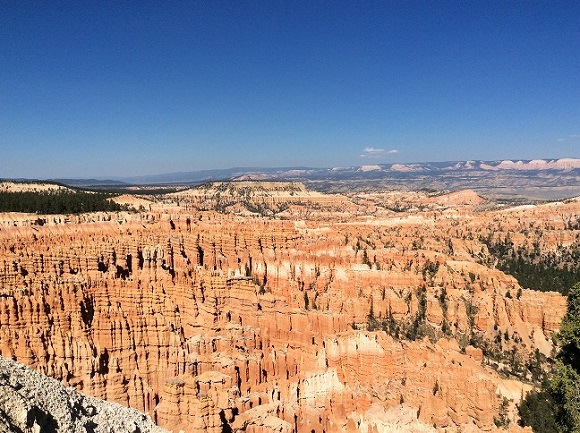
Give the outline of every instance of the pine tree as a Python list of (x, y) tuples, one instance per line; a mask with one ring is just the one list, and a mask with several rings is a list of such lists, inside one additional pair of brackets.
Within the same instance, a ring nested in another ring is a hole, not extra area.
[(555, 369), (540, 391), (529, 393), (520, 405), (519, 411), (522, 425), (531, 426), (535, 432), (580, 433), (580, 283), (578, 283), (569, 290), (567, 312), (562, 321), (561, 329), (557, 336), (557, 342), (560, 349)]

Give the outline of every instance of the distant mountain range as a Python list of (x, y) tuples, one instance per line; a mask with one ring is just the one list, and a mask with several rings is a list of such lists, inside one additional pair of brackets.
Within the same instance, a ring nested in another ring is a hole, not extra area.
[(554, 175), (558, 173), (574, 178), (580, 177), (580, 159), (570, 158), (560, 159), (512, 160), (480, 161), (459, 161), (395, 164), (383, 164), (326, 168), (294, 167), (271, 168), (253, 167), (238, 167), (226, 169), (205, 170), (133, 177), (117, 178), (110, 180), (84, 179), (55, 179), (56, 181), (72, 186), (86, 186), (159, 185), (163, 184), (184, 185), (198, 184), (203, 182), (221, 180), (284, 180), (307, 181), (340, 180), (401, 179), (419, 176), (431, 176), (440, 177), (446, 175), (455, 177), (462, 174), (478, 177), (502, 173), (529, 176), (533, 176), (541, 173)]
[[(298, 167), (265, 168), (259, 167), (241, 167), (108, 179), (75, 179), (65, 178), (45, 180), (39, 182), (53, 181), (63, 185), (81, 188), (95, 188), (145, 194), (159, 194), (175, 189), (180, 189), (215, 181), (258, 180), (303, 182), (308, 188), (329, 193), (348, 193), (364, 191), (407, 190), (455, 191), (463, 189), (472, 189), (490, 198), (513, 201), (514, 197), (530, 201), (555, 200), (580, 196), (580, 159), (572, 158), (527, 160), (463, 161), (383, 164), (326, 168)], [(5, 179), (22, 183), (39, 181), (28, 179)]]

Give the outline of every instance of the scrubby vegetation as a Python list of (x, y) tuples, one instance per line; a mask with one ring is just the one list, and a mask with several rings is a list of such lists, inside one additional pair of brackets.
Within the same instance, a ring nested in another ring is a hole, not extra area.
[[(517, 348), (517, 340), (508, 351), (503, 343), (508, 344), (508, 340), (516, 338), (515, 334), (511, 337), (498, 331), (497, 338), (493, 341), (482, 339), (480, 335), (473, 332), (473, 324), (470, 323), (470, 331), (465, 343), (482, 349), (490, 365), (503, 365), (499, 372), (537, 385), (538, 389), (529, 393), (522, 401), (519, 408), (521, 426), (531, 426), (534, 432), (551, 433), (580, 433), (580, 282), (568, 291), (568, 309), (563, 319), (560, 332), (556, 335), (557, 353), (555, 361), (549, 360), (537, 350), (530, 354), (527, 359), (523, 359)], [(420, 287), (414, 292), (408, 292), (409, 302), (412, 296), (416, 296), (418, 301), (418, 311), (410, 321), (396, 321), (390, 312), (386, 318), (375, 317), (372, 300), (367, 318), (367, 327), (369, 331), (383, 330), (397, 339), (410, 340), (440, 336), (439, 332), (425, 321), (425, 290)], [(478, 310), (469, 301), (465, 300), (467, 314), (471, 322)], [(504, 417), (495, 419), (498, 426), (504, 425)], [(440, 293), (439, 298), (440, 302), (445, 303), (445, 293)], [(552, 364), (551, 371), (544, 370)]]
[(558, 246), (555, 251), (541, 251), (539, 243), (535, 243), (530, 249), (522, 246), (516, 247), (509, 237), (494, 240), (489, 236), (479, 238), (487, 247), (489, 252), (497, 261), (496, 265), (498, 269), (515, 277), (521, 286), (535, 290), (560, 292), (565, 295), (570, 287), (580, 279), (580, 244), (576, 243), (569, 246)]
[(522, 425), (531, 426), (534, 432), (551, 433), (580, 433), (580, 282), (569, 290), (567, 312), (562, 321), (561, 329), (556, 339), (558, 344), (558, 353), (555, 367), (538, 391), (529, 393), (520, 405), (519, 409)]
[(375, 316), (373, 304), (371, 300), (370, 309), (367, 318), (366, 328), (370, 331), (375, 331), (380, 330), (384, 331), (396, 339), (400, 339), (414, 341), (422, 339), (426, 336), (430, 338), (434, 341), (441, 336), (441, 331), (437, 330), (427, 322), (427, 291), (425, 286), (420, 286), (413, 292), (409, 291), (404, 297), (409, 309), (413, 296), (416, 297), (418, 310), (409, 320), (401, 321), (396, 321), (390, 310), (386, 318), (383, 318)]
[(59, 191), (51, 191), (35, 192), (31, 191), (21, 192), (0, 192), (0, 212), (17, 212), (47, 214), (76, 214), (85, 212), (108, 211), (118, 211), (123, 210), (122, 206), (109, 199), (113, 197), (113, 194), (67, 190), (61, 190)]

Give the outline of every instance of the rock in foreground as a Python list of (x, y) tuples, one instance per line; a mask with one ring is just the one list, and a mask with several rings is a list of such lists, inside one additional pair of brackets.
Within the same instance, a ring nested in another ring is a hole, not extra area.
[(155, 425), (149, 416), (132, 409), (81, 394), (70, 388), (65, 387), (58, 381), (47, 377), (17, 362), (5, 357), (0, 356), (0, 432), (51, 432), (105, 433), (120, 432), (161, 433), (165, 431)]

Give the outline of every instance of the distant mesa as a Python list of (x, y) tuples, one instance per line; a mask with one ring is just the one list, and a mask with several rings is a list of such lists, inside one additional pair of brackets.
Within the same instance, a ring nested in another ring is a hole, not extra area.
[(524, 171), (551, 170), (566, 171), (580, 169), (580, 159), (568, 158), (550, 159), (523, 160), (475, 161), (457, 161), (438, 163), (393, 164), (389, 166), (384, 167), (393, 171), (438, 171), (443, 172), (447, 171), (468, 170), (517, 170)]
[(243, 195), (247, 196), (250, 195), (265, 196), (282, 195), (300, 193), (305, 193), (307, 189), (304, 184), (297, 182), (271, 181), (256, 181), (249, 180), (245, 181), (221, 182), (212, 182), (205, 184), (183, 191), (177, 192), (172, 195), (176, 196), (189, 195), (199, 193), (204, 195), (211, 194)]
[(506, 160), (485, 161), (477, 160), (409, 163), (373, 164), (359, 166), (323, 168), (301, 167), (236, 167), (228, 169), (205, 170), (116, 179), (112, 180), (87, 179), (61, 180), (62, 183), (74, 188), (82, 187), (110, 191), (150, 194), (166, 193), (176, 189), (186, 189), (211, 182), (230, 181), (273, 181), (300, 182), (306, 184), (309, 189), (329, 193), (344, 193), (390, 189), (408, 191), (417, 190), (457, 191), (472, 188), (485, 197), (503, 198), (518, 197), (528, 200), (560, 200), (580, 195), (580, 158), (562, 158), (560, 159)]
[(389, 168), (393, 171), (409, 172), (414, 171), (421, 171), (425, 169), (425, 168), (418, 164), (411, 165), (409, 164), (394, 164)]
[(490, 171), (531, 171), (548, 170), (568, 172), (575, 170), (580, 170), (580, 159), (568, 158), (557, 159), (535, 160), (461, 161), (414, 163), (378, 164), (347, 167), (317, 168), (298, 167), (290, 168), (239, 168), (224, 170), (207, 170), (195, 172), (141, 177), (137, 183), (170, 182), (198, 182), (222, 180), (293, 180), (302, 181), (364, 179), (368, 176), (375, 178), (388, 178), (399, 173), (422, 173), (434, 175), (447, 173), (468, 172), (472, 173), (479, 172), (484, 173)]
[(42, 182), (23, 181), (19, 182), (15, 181), (2, 181), (0, 184), (0, 192), (39, 192), (58, 191), (71, 190), (65, 186), (54, 183)]
[(382, 169), (382, 167), (378, 165), (364, 165), (360, 167), (360, 171), (366, 172), (371, 171), (381, 171)]
[(109, 179), (56, 179), (59, 183), (73, 187), (128, 188), (132, 185), (192, 185), (215, 181), (244, 180), (274, 180), (301, 181), (385, 179), (389, 179), (399, 176), (408, 176), (414, 173), (435, 176), (439, 175), (467, 173), (471, 175), (483, 175), (491, 171), (508, 173), (547, 171), (566, 173), (575, 173), (580, 170), (580, 159), (574, 158), (563, 158), (559, 159), (509, 160), (484, 161), (480, 160), (381, 164), (324, 168), (304, 167), (237, 167), (226, 169), (213, 169), (132, 177)]
[(517, 161), (505, 160), (500, 162), (496, 167), (497, 169), (518, 170), (567, 170), (580, 169), (580, 159), (564, 158), (563, 159), (553, 160), (545, 160)]

